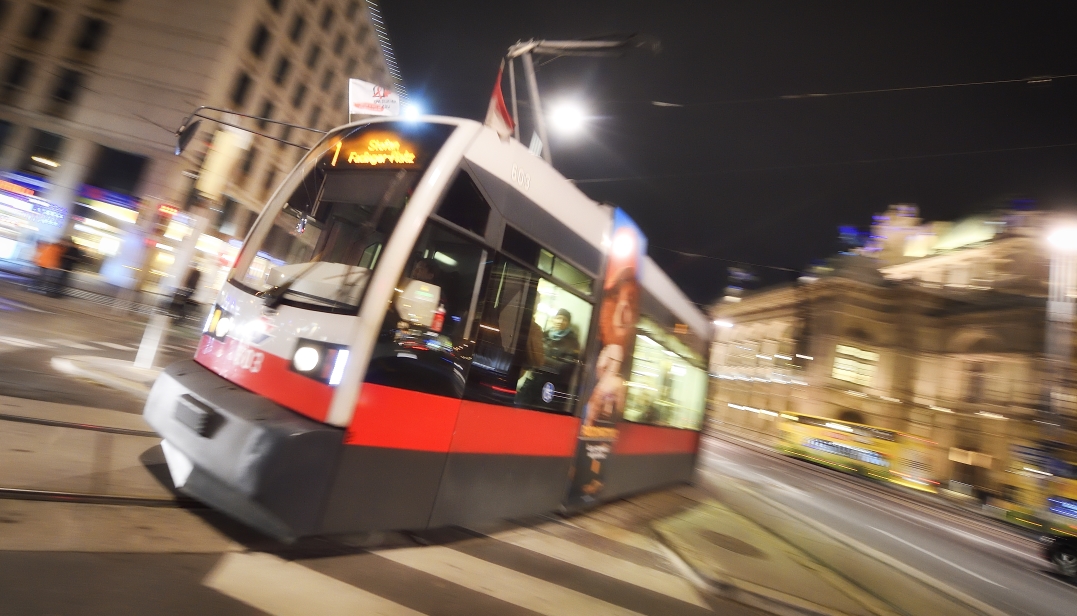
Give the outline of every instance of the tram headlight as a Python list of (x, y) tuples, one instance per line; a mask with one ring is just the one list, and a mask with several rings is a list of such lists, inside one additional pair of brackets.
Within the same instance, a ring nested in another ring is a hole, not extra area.
[(300, 339), (293, 354), (291, 364), (292, 370), (303, 375), (333, 386), (339, 385), (342, 380), (350, 352), (344, 345), (335, 344), (312, 340)]
[(224, 339), (227, 334), (231, 332), (235, 323), (234, 315), (226, 311), (219, 307), (214, 307), (205, 323), (203, 332), (212, 336), (217, 339)]
[(316, 369), (321, 360), (321, 355), (318, 350), (311, 346), (301, 346), (296, 351), (293, 357), (293, 364), (298, 372), (309, 372)]

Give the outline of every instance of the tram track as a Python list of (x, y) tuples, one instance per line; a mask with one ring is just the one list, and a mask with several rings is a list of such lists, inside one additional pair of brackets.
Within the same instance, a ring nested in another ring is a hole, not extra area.
[(13, 422), (90, 431), (149, 438), (160, 438), (155, 432), (149, 431), (124, 428), (58, 420), (0, 413), (0, 421)]
[(205, 505), (193, 499), (183, 497), (172, 499), (84, 493), (46, 490), (0, 487), (0, 499), (9, 500), (36, 501), (63, 503), (107, 505), (150, 507), (190, 509), (207, 509)]
[[(0, 499), (7, 500), (37, 501), (65, 503), (192, 509), (206, 509), (205, 505), (193, 499), (185, 497), (165, 498), (41, 489), (5, 487), (0, 486)], [(140, 438), (160, 439), (159, 435), (152, 431), (26, 416), (0, 413), (0, 421), (110, 434)]]

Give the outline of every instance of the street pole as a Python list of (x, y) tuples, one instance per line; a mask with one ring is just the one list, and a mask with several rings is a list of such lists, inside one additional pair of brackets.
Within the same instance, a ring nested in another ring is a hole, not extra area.
[(537, 83), (531, 52), (529, 51), (522, 55), (522, 59), (529, 92), (530, 103), (532, 107), (532, 115), (535, 125), (535, 130), (542, 144), (541, 155), (552, 166), (551, 150), (546, 132), (545, 121), (541, 108)]

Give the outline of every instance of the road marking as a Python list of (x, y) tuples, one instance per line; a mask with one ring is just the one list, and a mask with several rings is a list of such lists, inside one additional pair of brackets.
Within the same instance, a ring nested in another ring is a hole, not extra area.
[(96, 347), (73, 341), (60, 339), (50, 339), (48, 342), (58, 345), (81, 350), (97, 350)]
[(133, 351), (137, 350), (136, 348), (127, 346), (120, 344), (109, 342), (95, 342), (95, 344), (114, 349), (118, 350), (129, 351)]
[(12, 346), (16, 346), (24, 348), (49, 348), (51, 345), (26, 340), (18, 338), (10, 337), (0, 336), (0, 342), (5, 343)]
[(710, 607), (686, 580), (677, 576), (612, 556), (552, 535), (530, 529), (519, 529), (490, 535), (495, 539), (546, 556), (685, 602), (705, 608)]
[(203, 581), (204, 585), (274, 616), (340, 615), (369, 614), (384, 616), (421, 616), (421, 613), (298, 564), (268, 554), (256, 553), (231, 553), (224, 555)]
[(1006, 587), (968, 569), (941, 557), (923, 548), (894, 535), (886, 531), (873, 527), (868, 527), (895, 540), (934, 558), (957, 569), (981, 580), (1005, 589)]
[(590, 596), (486, 561), (442, 546), (431, 546), (380, 551), (374, 552), (379, 556), (467, 588), (547, 616), (560, 616), (564, 614), (613, 615), (639, 615), (637, 613)]

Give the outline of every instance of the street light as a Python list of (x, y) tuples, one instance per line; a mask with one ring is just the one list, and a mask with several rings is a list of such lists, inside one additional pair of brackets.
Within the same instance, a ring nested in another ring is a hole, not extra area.
[(1047, 240), (1051, 247), (1061, 252), (1070, 253), (1077, 252), (1077, 226), (1065, 226), (1054, 229), (1047, 237)]
[(418, 103), (408, 103), (404, 108), (403, 117), (409, 121), (414, 121), (424, 114), (423, 108)]
[(719, 327), (726, 328), (733, 328), (733, 323), (729, 321), (725, 320), (713, 320), (713, 324)]
[(558, 132), (566, 134), (574, 134), (579, 132), (587, 119), (583, 108), (578, 103), (567, 101), (556, 104), (550, 115), (550, 119), (553, 126)]

